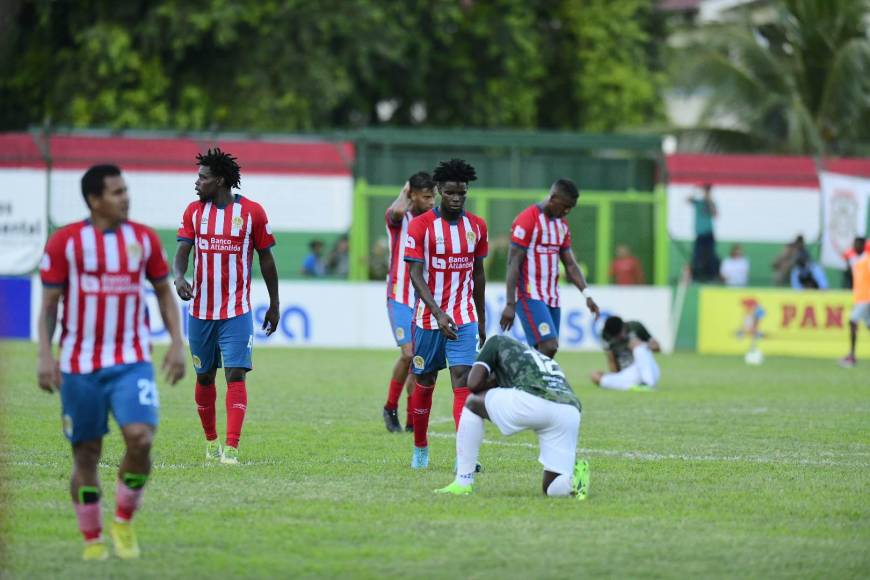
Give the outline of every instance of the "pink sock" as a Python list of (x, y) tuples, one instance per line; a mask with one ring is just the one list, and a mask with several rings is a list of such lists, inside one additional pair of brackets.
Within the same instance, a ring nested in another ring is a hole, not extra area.
[(74, 504), (77, 519), (79, 528), (86, 541), (90, 541), (100, 539), (102, 527), (101, 514), (101, 506), (99, 502), (86, 504), (78, 503)]
[(123, 521), (127, 521), (131, 520), (136, 510), (139, 508), (144, 488), (132, 489), (119, 480), (116, 489), (116, 519)]

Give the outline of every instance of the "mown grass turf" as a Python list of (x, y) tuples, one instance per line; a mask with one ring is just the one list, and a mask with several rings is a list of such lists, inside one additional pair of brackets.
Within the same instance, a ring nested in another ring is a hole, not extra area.
[[(89, 578), (336, 577), (535, 578), (617, 577), (867, 577), (870, 572), (870, 433), (870, 363), (845, 371), (830, 361), (772, 358), (759, 368), (746, 367), (741, 359), (680, 354), (661, 358), (663, 380), (659, 393), (614, 393), (593, 389), (585, 377), (604, 362), (600, 355), (560, 354), (559, 359), (584, 404), (580, 446), (593, 468), (589, 501), (547, 500), (540, 494), (540, 467), (533, 433), (503, 439), (489, 423), (475, 496), (436, 497), (431, 490), (451, 482), (454, 453), (451, 399), (446, 374), (436, 392), (431, 431), (432, 469), (416, 473), (409, 468), (412, 437), (386, 433), (380, 416), (393, 351), (258, 349), (249, 383), (249, 408), (238, 467), (205, 465), (202, 435), (193, 402), (191, 374), (180, 387), (161, 387), (162, 421), (153, 453), (155, 467), (136, 526), (144, 554), (140, 561), (80, 562), (81, 542), (66, 492), (71, 457), (60, 427), (58, 396), (45, 395), (34, 385), (35, 347), (27, 343), (0, 343), (3, 429), (2, 462), (5, 554), (2, 575), (12, 578)], [(122, 449), (115, 425), (106, 441), (102, 472), (106, 520), (112, 511), (115, 471)], [(222, 394), (218, 424), (223, 434)]]

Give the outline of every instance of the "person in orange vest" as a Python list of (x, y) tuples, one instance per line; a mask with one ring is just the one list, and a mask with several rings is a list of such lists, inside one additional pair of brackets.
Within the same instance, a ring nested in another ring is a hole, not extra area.
[(850, 318), (850, 350), (848, 355), (839, 361), (840, 367), (849, 368), (856, 366), (856, 345), (858, 324), (863, 321), (870, 330), (870, 254), (867, 250), (865, 237), (856, 237), (853, 246), (854, 255), (849, 261), (850, 268), (852, 273), (852, 287), (854, 304)]
[[(843, 253), (843, 258), (846, 262), (847, 266), (843, 274), (843, 288), (850, 289), (852, 288), (852, 277), (851, 264), (854, 259), (860, 255), (860, 253), (856, 251), (854, 247), (850, 247), (847, 251)], [(870, 240), (865, 242), (863, 253), (870, 253)]]

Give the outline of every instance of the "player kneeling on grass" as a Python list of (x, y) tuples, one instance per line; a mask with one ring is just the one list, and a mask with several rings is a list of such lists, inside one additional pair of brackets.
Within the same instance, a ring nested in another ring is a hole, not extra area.
[(581, 414), (581, 405), (557, 363), (531, 347), (500, 334), (487, 340), (469, 374), (468, 387), (471, 393), (462, 411), (456, 440), (458, 469), (455, 482), (435, 492), (457, 495), (472, 494), (477, 461), (484, 434), (484, 419), (489, 419), (507, 436), (530, 429), (538, 435), (540, 450), (539, 461), (544, 465), (543, 494), (554, 497), (573, 496), (582, 501), (587, 498), (589, 483), (589, 466), (587, 460), (576, 460), (576, 452)]
[(623, 321), (619, 316), (611, 316), (605, 322), (602, 334), (603, 348), (607, 356), (611, 372), (595, 371), (591, 376), (591, 380), (600, 387), (615, 390), (651, 390), (657, 385), (660, 375), (660, 371), (652, 353), (660, 351), (659, 343), (652, 337), (643, 324), (637, 321)]

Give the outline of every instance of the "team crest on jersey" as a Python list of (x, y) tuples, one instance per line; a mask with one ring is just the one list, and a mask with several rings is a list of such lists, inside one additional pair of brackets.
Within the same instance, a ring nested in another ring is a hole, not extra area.
[(72, 419), (70, 415), (64, 414), (62, 418), (62, 428), (65, 435), (69, 438), (71, 438), (73, 433), (73, 423)]
[(472, 230), (471, 232), (470, 230), (466, 232), (466, 238), (468, 243), (473, 245), (476, 241), (476, 235)]
[(141, 259), (142, 253), (142, 247), (137, 243), (132, 243), (127, 245), (127, 252), (129, 257), (133, 260), (137, 260)]
[(549, 324), (545, 322), (543, 322), (539, 324), (538, 328), (541, 335), (545, 335), (549, 334), (551, 329), (550, 328)]
[(514, 227), (514, 236), (515, 236), (520, 239), (525, 239), (526, 235), (526, 231), (522, 226), (518, 225)]
[(418, 369), (422, 370), (423, 369), (425, 365), (425, 361), (423, 357), (419, 355), (418, 355), (413, 358), (413, 363), (415, 368)]
[(415, 239), (414, 238), (410, 236), (406, 236), (406, 242), (405, 244), (406, 248), (411, 249), (415, 249), (416, 245)]
[(208, 216), (204, 214), (201, 220), (200, 225), (207, 225), (208, 221)]
[(397, 340), (403, 340), (405, 335), (404, 330), (404, 329), (400, 327), (396, 327), (395, 330), (395, 335)]
[[(243, 223), (242, 217), (238, 216), (234, 216), (232, 219), (232, 226), (235, 228), (241, 228)], [(268, 223), (267, 226), (268, 228)]]
[(192, 355), (193, 365), (194, 363), (195, 368), (199, 369), (202, 365), (201, 360), (197, 355)]

